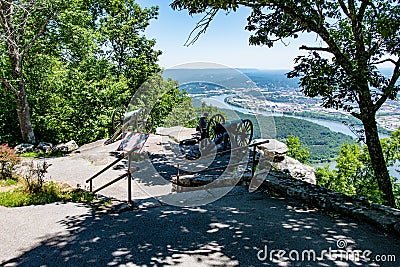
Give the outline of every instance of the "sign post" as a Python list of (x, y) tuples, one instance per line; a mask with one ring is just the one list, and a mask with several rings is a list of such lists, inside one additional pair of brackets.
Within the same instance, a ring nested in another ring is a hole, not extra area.
[(127, 184), (128, 182), (127, 188), (128, 186), (128, 204), (133, 204), (132, 199), (132, 191), (131, 193), (132, 187), (132, 154), (139, 154), (141, 151), (143, 147), (149, 136), (149, 134), (140, 133), (129, 131), (127, 132), (126, 132), (124, 137), (120, 145), (117, 150), (126, 152), (128, 157), (128, 171), (127, 175), (128, 179)]

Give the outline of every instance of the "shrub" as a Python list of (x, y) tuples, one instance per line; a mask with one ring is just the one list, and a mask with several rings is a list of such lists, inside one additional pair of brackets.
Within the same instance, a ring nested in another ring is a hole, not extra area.
[(47, 173), (47, 170), (50, 165), (45, 161), (38, 163), (35, 165), (33, 161), (32, 161), (27, 164), (27, 168), (24, 174), (23, 173), (23, 177), (26, 183), (26, 190), (30, 193), (38, 193), (43, 191), (43, 185), (44, 181), (45, 173)]
[(14, 169), (15, 171), (15, 166), (21, 162), (21, 160), (19, 156), (15, 153), (15, 151), (6, 144), (2, 144), (4, 145), (0, 145), (0, 179), (8, 179), (12, 178), (13, 174)]

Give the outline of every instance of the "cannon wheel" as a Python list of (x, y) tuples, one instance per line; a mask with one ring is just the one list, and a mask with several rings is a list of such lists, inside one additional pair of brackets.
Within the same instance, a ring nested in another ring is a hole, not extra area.
[(216, 136), (214, 132), (213, 127), (219, 123), (224, 124), (225, 122), (225, 118), (220, 114), (214, 114), (210, 119), (207, 126), (207, 137), (211, 139), (212, 140), (216, 138)]
[(104, 143), (105, 145), (113, 143), (113, 142), (121, 137), (122, 133), (122, 128), (124, 117), (126, 111), (125, 107), (117, 107), (113, 112), (111, 117), (112, 125), (110, 136)]
[(125, 107), (117, 107), (114, 111), (112, 115), (112, 128), (113, 132), (116, 132), (121, 127), (123, 123), (124, 117), (126, 111)]
[(114, 110), (112, 117), (112, 125), (113, 133), (110, 138), (108, 138), (103, 144), (110, 144), (117, 140), (121, 138), (126, 130), (129, 130), (144, 133), (149, 133), (152, 129), (154, 123), (154, 119), (152, 113), (148, 114), (144, 109), (137, 112), (133, 121), (124, 121), (126, 113), (126, 109), (123, 107), (119, 107)]
[(238, 124), (236, 136), (235, 137), (236, 143), (239, 147), (248, 146), (250, 143), (252, 139), (253, 135), (253, 123), (248, 119), (244, 119)]

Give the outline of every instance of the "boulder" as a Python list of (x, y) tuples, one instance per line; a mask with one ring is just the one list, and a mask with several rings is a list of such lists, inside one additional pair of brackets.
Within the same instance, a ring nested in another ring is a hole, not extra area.
[(75, 141), (73, 140), (71, 140), (71, 141), (57, 145), (54, 149), (54, 151), (59, 151), (68, 153), (78, 149), (79, 147)]
[(275, 139), (256, 139), (252, 141), (255, 143), (262, 142), (268, 140), (269, 142), (257, 146), (257, 150), (258, 149), (262, 152), (264, 157), (271, 159), (273, 159), (274, 162), (278, 162), (283, 160), (285, 156), (288, 151), (288, 147), (284, 143), (279, 141)]
[(41, 142), (37, 145), (36, 150), (42, 151), (47, 153), (51, 152), (52, 148), (53, 148), (53, 144), (51, 143), (45, 142)]
[(23, 143), (18, 145), (14, 148), (15, 150), (15, 152), (19, 154), (23, 153), (32, 152), (34, 149), (34, 145), (26, 143)]
[(280, 170), (289, 174), (294, 178), (300, 180), (313, 184), (316, 184), (315, 169), (312, 167), (308, 165), (302, 163), (297, 160), (287, 156), (285, 156), (283, 160), (274, 164), (274, 166)]

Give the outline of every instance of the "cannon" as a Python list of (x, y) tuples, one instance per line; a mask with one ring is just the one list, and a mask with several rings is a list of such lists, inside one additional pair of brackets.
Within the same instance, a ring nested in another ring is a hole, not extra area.
[(114, 142), (117, 140), (121, 139), (122, 135), (128, 130), (135, 131), (133, 132), (147, 133), (151, 131), (153, 124), (153, 118), (151, 112), (144, 108), (138, 109), (128, 112), (127, 112), (125, 107), (117, 107), (114, 111), (112, 115), (112, 128), (113, 134), (103, 143), (107, 145)]
[(214, 128), (218, 123), (222, 124), (230, 135), (235, 139), (230, 141), (235, 143), (235, 145), (239, 147), (248, 146), (252, 140), (253, 136), (253, 124), (251, 120), (247, 119), (243, 119), (226, 122), (225, 118), (220, 114), (214, 114), (209, 120), (207, 127), (207, 131), (206, 135), (209, 139), (213, 140), (217, 137), (215, 131), (214, 133)]

